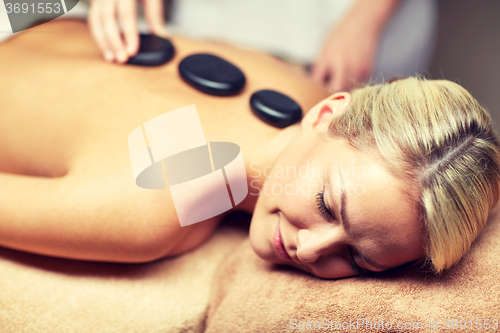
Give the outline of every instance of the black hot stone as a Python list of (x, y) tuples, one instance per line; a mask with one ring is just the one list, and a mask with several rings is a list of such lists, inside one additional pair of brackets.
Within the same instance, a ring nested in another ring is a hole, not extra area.
[(172, 59), (175, 53), (174, 45), (168, 40), (155, 35), (149, 34), (140, 34), (139, 47), (138, 54), (130, 58), (127, 62), (127, 64), (150, 67), (163, 65)]
[(230, 96), (238, 94), (244, 86), (246, 81), (245, 76), (239, 68), (225, 60), (217, 56), (209, 54), (195, 54), (186, 57), (179, 63), (179, 71), (180, 75), (184, 81), (196, 89), (207, 94), (219, 96)]
[(302, 111), (300, 106), (293, 100), (287, 96), (278, 92), (271, 90), (261, 90), (256, 92), (251, 96), (250, 101), (251, 109), (256, 116), (263, 121), (268, 124), (279, 128), (283, 128), (293, 124), (301, 120), (302, 116)]

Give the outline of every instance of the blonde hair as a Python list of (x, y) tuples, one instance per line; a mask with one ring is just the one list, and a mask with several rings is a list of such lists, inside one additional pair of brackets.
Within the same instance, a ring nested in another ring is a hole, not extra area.
[(363, 87), (352, 91), (352, 100), (347, 110), (331, 122), (329, 131), (332, 136), (345, 137), (354, 148), (372, 153), (395, 175), (404, 181), (407, 193), (419, 193), (416, 201), (426, 228), (426, 259), (434, 271), (439, 273), (455, 264), (468, 250), (485, 225), (489, 211), (498, 200), (500, 177), (500, 147), (498, 139), (492, 128), (491, 118), (486, 110), (461, 85), (445, 80), (426, 80), (422, 78), (407, 78), (384, 84)]

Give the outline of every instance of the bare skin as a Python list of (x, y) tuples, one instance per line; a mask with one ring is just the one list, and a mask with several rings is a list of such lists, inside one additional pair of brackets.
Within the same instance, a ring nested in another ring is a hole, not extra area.
[[(83, 21), (58, 20), (39, 26), (0, 45), (0, 92), (0, 152), (0, 245), (20, 250), (54, 256), (97, 261), (142, 262), (185, 252), (201, 244), (214, 230), (222, 216), (181, 228), (168, 190), (146, 190), (135, 185), (129, 160), (127, 138), (133, 129), (153, 117), (190, 104), (196, 105), (206, 140), (234, 142), (241, 147), (249, 179), (256, 170), (249, 165), (258, 161), (261, 168), (272, 164), (277, 154), (291, 138), (289, 131), (276, 129), (263, 123), (251, 113), (248, 102), (252, 93), (260, 89), (275, 89), (293, 97), (305, 111), (327, 96), (326, 90), (286, 64), (265, 54), (235, 49), (227, 46), (198, 42), (172, 37), (177, 52), (175, 58), (165, 66), (154, 68), (115, 66), (104, 62)], [(222, 98), (200, 93), (183, 82), (177, 74), (177, 65), (185, 56), (196, 52), (207, 52), (219, 55), (240, 67), (247, 77), (246, 87), (239, 96)], [(255, 205), (256, 196), (249, 195), (237, 208), (252, 212)]]

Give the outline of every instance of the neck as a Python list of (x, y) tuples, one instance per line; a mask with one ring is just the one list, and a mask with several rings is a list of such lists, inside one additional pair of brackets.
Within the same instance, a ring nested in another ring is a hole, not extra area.
[(268, 165), (273, 166), (277, 158), (288, 145), (296, 138), (300, 135), (301, 131), (300, 123), (297, 123), (286, 128), (278, 132), (271, 141), (270, 141), (265, 150), (266, 160), (264, 167)]
[(277, 158), (282, 152), (301, 132), (300, 123), (288, 127), (280, 131), (260, 150), (256, 160), (252, 160), (246, 170), (247, 174), (249, 193), (247, 197), (239, 206), (242, 209), (252, 214), (259, 194), (267, 175), (269, 175), (272, 167), (274, 165)]

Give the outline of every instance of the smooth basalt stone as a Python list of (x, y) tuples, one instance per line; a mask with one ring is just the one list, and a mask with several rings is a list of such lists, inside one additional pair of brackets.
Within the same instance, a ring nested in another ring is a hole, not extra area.
[(154, 66), (159, 66), (164, 64), (171, 60), (175, 54), (175, 49), (170, 40), (151, 34), (140, 34), (139, 47), (138, 53), (127, 61), (127, 64), (149, 67)]
[(260, 90), (253, 94), (250, 99), (250, 105), (253, 112), (257, 117), (266, 123), (275, 127), (282, 128), (289, 126), (301, 120), (302, 116), (302, 111), (300, 106), (291, 98), (279, 92), (271, 90)]
[(217, 56), (210, 54), (193, 54), (183, 59), (179, 65), (179, 73), (184, 81), (196, 89), (204, 93), (217, 96), (232, 96), (238, 94), (243, 88), (246, 81), (245, 76), (239, 68), (227, 61)]

